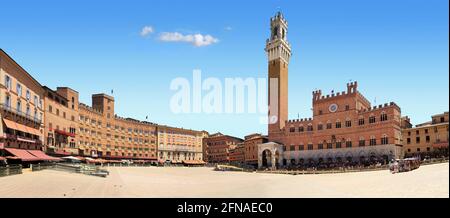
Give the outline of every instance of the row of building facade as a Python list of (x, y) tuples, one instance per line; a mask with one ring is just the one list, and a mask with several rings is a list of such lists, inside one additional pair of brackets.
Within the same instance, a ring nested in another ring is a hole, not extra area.
[[(362, 113), (354, 119), (349, 119), (340, 125), (340, 118), (332, 117), (338, 121), (334, 122), (327, 121), (321, 128), (322, 122), (314, 122), (315, 119), (300, 119), (286, 122), (286, 127), (283, 133), (277, 133), (275, 139), (270, 135), (254, 134), (246, 136), (242, 139), (233, 136), (217, 133), (204, 138), (204, 153), (205, 161), (212, 163), (229, 163), (257, 167), (268, 154), (261, 154), (266, 149), (275, 147), (279, 153), (279, 166), (285, 166), (301, 164), (305, 164), (311, 161), (315, 163), (337, 161), (343, 162), (348, 161), (358, 162), (367, 161), (373, 158), (387, 162), (394, 158), (415, 157), (419, 156), (423, 159), (448, 155), (449, 135), (449, 116), (448, 112), (432, 116), (431, 121), (413, 126), (410, 122), (409, 117), (398, 117), (392, 112), (400, 109), (394, 103), (371, 108), (368, 116), (360, 115), (368, 113)], [(270, 140), (279, 140), (282, 143), (275, 143)]]
[[(371, 158), (381, 158), (388, 161), (392, 158), (415, 157), (419, 156), (423, 159), (448, 155), (449, 135), (449, 112), (431, 116), (431, 121), (413, 126), (410, 121), (409, 117), (401, 117), (399, 122), (392, 124), (395, 128), (389, 127), (389, 121), (394, 115), (386, 116), (381, 112), (375, 116), (376, 113), (369, 117), (360, 116), (355, 120), (357, 129), (352, 129), (351, 121), (336, 127), (336, 122), (316, 128), (306, 128), (314, 119), (301, 119), (287, 122), (288, 128), (283, 129), (288, 142), (284, 144), (272, 143), (269, 136), (260, 134), (252, 134), (244, 137), (244, 139), (217, 133), (204, 138), (204, 153), (205, 161), (212, 163), (229, 163), (240, 165), (258, 167), (258, 161), (262, 162), (261, 150), (270, 146), (278, 145), (279, 152), (283, 152), (284, 156), (280, 156), (281, 160), (280, 166), (286, 166), (306, 163), (310, 161), (336, 161), (363, 161)], [(302, 134), (307, 135), (319, 134), (317, 143), (304, 143), (305, 139), (301, 138)], [(388, 137), (386, 129), (399, 130), (396, 138)], [(378, 129), (374, 131), (358, 130), (360, 129), (373, 128), (365, 125), (373, 125)], [(379, 107), (380, 110), (390, 108), (393, 104)], [(335, 136), (347, 133), (349, 138)], [(392, 140), (396, 143), (395, 147), (389, 146)], [(329, 136), (329, 141), (320, 139)], [(370, 149), (368, 152), (363, 150), (365, 148)], [(301, 125), (305, 121), (309, 123)], [(346, 130), (339, 130), (346, 127)]]
[[(11, 155), (12, 149), (41, 150), (53, 155), (75, 155), (113, 159), (137, 159), (162, 162), (203, 161), (214, 163), (236, 163), (264, 167), (288, 166), (316, 162), (363, 162), (373, 159), (388, 161), (392, 159), (418, 155), (430, 155), (434, 153), (448, 153), (449, 129), (448, 112), (433, 116), (431, 121), (413, 127), (408, 117), (402, 117), (400, 107), (394, 102), (373, 106), (359, 91), (357, 82), (349, 82), (345, 91), (323, 95), (321, 90), (317, 90), (312, 93), (312, 117), (292, 120), (288, 119), (288, 70), (291, 54), (291, 47), (287, 39), (288, 22), (280, 12), (270, 19), (271, 33), (265, 48), (268, 59), (269, 96), (268, 135), (250, 134), (243, 139), (219, 133), (210, 135), (205, 131), (198, 131), (172, 127), (118, 116), (114, 110), (115, 98), (105, 94), (93, 94), (91, 106), (79, 102), (79, 92), (67, 87), (59, 87), (55, 90), (43, 86), (4, 52), (0, 49), (0, 156)], [(275, 81), (275, 85), (269, 82)]]
[[(12, 155), (7, 152), (8, 148), (31, 150), (40, 150), (53, 155), (74, 155), (115, 159), (137, 159), (162, 162), (169, 161), (177, 163), (191, 160), (204, 161), (212, 163), (236, 163), (257, 166), (267, 162), (267, 157), (273, 155), (263, 153), (271, 150), (278, 163), (284, 165), (295, 164), (311, 160), (325, 160), (370, 158), (371, 155), (389, 157), (387, 158), (428, 154), (448, 148), (449, 133), (448, 128), (448, 112), (433, 116), (431, 121), (413, 127), (408, 117), (401, 117), (400, 108), (394, 102), (373, 107), (358, 90), (358, 82), (347, 83), (347, 91), (323, 96), (320, 90), (313, 91), (313, 117), (294, 120), (281, 119), (284, 123), (278, 122), (269, 124), (269, 135), (251, 134), (242, 139), (219, 133), (209, 135), (207, 131), (198, 131), (172, 127), (134, 119), (119, 117), (114, 110), (114, 97), (104, 94), (92, 95), (92, 106), (79, 102), (79, 92), (67, 87), (58, 87), (55, 91), (42, 85), (37, 81), (4, 52), (0, 49), (0, 118), (2, 122), (0, 126), (0, 156)], [(287, 105), (280, 105), (281, 111), (286, 110)], [(269, 66), (269, 72), (274, 70)]]
[(116, 115), (114, 110), (115, 102), (114, 97), (104, 94), (98, 94), (92, 95), (92, 106), (79, 102), (79, 92), (67, 87), (59, 87), (55, 90), (42, 85), (2, 50), (0, 50), (0, 141), (0, 156), (14, 158), (23, 154), (19, 150), (41, 150), (48, 154), (60, 156), (74, 155), (110, 159), (131, 159), (166, 162), (199, 161), (203, 161), (203, 138), (208, 137), (208, 132), (166, 126), (130, 118), (124, 118)]

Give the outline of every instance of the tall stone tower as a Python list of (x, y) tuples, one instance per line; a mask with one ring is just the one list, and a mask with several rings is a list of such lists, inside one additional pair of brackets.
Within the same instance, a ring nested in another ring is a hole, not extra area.
[(266, 42), (266, 46), (265, 50), (268, 57), (269, 97), (268, 101), (269, 107), (269, 122), (268, 127), (269, 133), (278, 131), (285, 127), (285, 122), (288, 118), (288, 66), (291, 53), (291, 47), (287, 40), (287, 35), (288, 23), (281, 12), (279, 12), (270, 20), (271, 28), (271, 36)]

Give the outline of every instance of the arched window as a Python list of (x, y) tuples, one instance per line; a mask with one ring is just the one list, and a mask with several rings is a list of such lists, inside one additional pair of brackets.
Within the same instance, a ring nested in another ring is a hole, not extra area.
[(387, 114), (383, 111), (380, 116), (380, 121), (387, 121), (388, 119), (388, 118)]
[(358, 125), (360, 126), (364, 125), (365, 121), (364, 117), (362, 116), (360, 116), (358, 120)]
[(19, 97), (23, 96), (22, 95), (22, 88), (21, 84), (17, 83), (16, 86), (16, 92)]
[(292, 132), (290, 133), (295, 132), (295, 127), (294, 126), (290, 126), (289, 131)]
[(29, 91), (27, 88), (26, 93), (26, 100), (29, 101), (31, 97), (30, 89)]
[(302, 142), (299, 146), (299, 150), (302, 151), (304, 150), (304, 144)]
[(337, 141), (336, 144), (336, 148), (338, 149), (342, 147), (342, 145), (341, 141)]
[(21, 102), (19, 99), (17, 102), (17, 108), (16, 108), (18, 113), (22, 112), (21, 111)]
[(331, 121), (327, 121), (327, 125), (326, 128), (328, 129), (332, 129), (332, 125)]
[(375, 115), (371, 114), (369, 118), (369, 123), (371, 124), (376, 122), (376, 119)]
[(349, 137), (346, 141), (346, 146), (347, 148), (351, 148), (352, 146), (352, 142), (350, 138)]
[(300, 125), (299, 128), (299, 132), (304, 132), (304, 128), (303, 125)]
[(375, 136), (371, 136), (370, 139), (370, 146), (373, 146), (377, 144), (376, 141), (376, 140)]
[(318, 147), (319, 150), (325, 149), (323, 148), (324, 142), (319, 142)]
[(323, 124), (321, 123), (319, 123), (317, 127), (317, 130), (320, 130), (318, 131), (323, 130)]
[(349, 118), (347, 118), (345, 122), (345, 126), (347, 127), (351, 127), (352, 125), (351, 119)]
[(5, 85), (8, 90), (12, 89), (11, 88), (11, 78), (7, 75), (5, 75)]
[(31, 106), (27, 105), (26, 110), (26, 116), (28, 116), (29, 118), (30, 114), (30, 107)]
[(333, 147), (332, 143), (333, 142), (329, 141), (327, 143), (327, 149), (332, 149)]
[(6, 95), (5, 98), (5, 104), (7, 108), (10, 108), (11, 106), (11, 99), (10, 95)]
[(388, 140), (388, 136), (385, 134), (384, 134), (381, 139), (381, 144), (384, 145), (389, 144)]
[(309, 123), (307, 127), (307, 131), (313, 131), (313, 127), (311, 123)]
[(365, 145), (365, 141), (364, 137), (360, 137), (359, 140), (359, 145), (360, 147), (364, 147)]
[(341, 128), (341, 121), (339, 119), (336, 121), (335, 128)]

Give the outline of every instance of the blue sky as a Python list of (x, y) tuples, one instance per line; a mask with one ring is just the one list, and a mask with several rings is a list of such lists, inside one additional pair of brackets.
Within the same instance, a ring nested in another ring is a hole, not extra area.
[[(430, 120), (430, 115), (448, 111), (449, 87), (449, 45), (448, 0), (325, 0), (203, 1), (198, 0), (132, 1), (7, 1), (1, 0), (0, 46), (37, 79), (48, 87), (68, 86), (80, 91), (80, 101), (91, 104), (90, 94), (102, 92), (109, 93), (112, 88), (116, 99), (116, 112), (121, 116), (143, 119), (149, 115), (149, 121), (170, 125), (213, 132), (219, 131), (240, 137), (253, 132), (267, 133), (266, 126), (259, 124), (259, 114), (221, 115), (201, 114), (173, 114), (169, 108), (169, 101), (174, 92), (169, 89), (171, 80), (177, 77), (192, 78), (192, 69), (201, 69), (203, 77), (264, 77), (267, 73), (267, 61), (264, 51), (265, 41), (269, 34), (269, 19), (280, 7), (289, 23), (288, 37), (293, 49), (289, 72), (289, 113), (291, 118), (311, 116), (311, 91), (319, 87), (325, 94), (334, 91), (345, 91), (348, 80), (358, 80), (359, 90), (373, 103), (376, 98), (377, 104), (394, 101), (402, 108), (402, 115), (409, 115), (415, 124)], [(209, 35), (219, 41), (205, 46), (195, 46), (191, 43), (164, 42), (159, 39), (164, 32), (187, 35), (196, 34)], [(144, 26), (152, 27), (153, 32), (142, 38), (141, 31)]]

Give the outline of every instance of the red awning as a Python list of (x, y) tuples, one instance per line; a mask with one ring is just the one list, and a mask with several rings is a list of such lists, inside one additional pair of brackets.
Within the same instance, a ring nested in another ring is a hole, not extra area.
[(37, 161), (41, 160), (41, 159), (33, 155), (26, 150), (24, 149), (9, 148), (5, 148), (6, 151), (19, 158), (23, 161), (25, 162), (32, 161)]
[(55, 129), (54, 131), (59, 134), (71, 137), (75, 137), (75, 134), (61, 130)]
[(433, 148), (442, 148), (449, 147), (449, 143), (447, 142), (440, 142), (442, 143), (437, 143), (433, 144)]
[(14, 129), (23, 132), (28, 133), (34, 135), (40, 136), (41, 135), (38, 129), (37, 129), (30, 127), (27, 126), (4, 118), (3, 121), (4, 121), (7, 128)]
[(0, 157), (0, 161), (4, 161), (6, 159), (4, 157)]
[(147, 160), (151, 161), (152, 160), (156, 160), (156, 157), (153, 158), (149, 157), (141, 157), (125, 156), (104, 156), (105, 158), (112, 159), (126, 159), (141, 160)]
[(52, 157), (47, 155), (43, 152), (39, 150), (27, 150), (28, 152), (37, 157), (41, 159), (41, 160), (52, 161), (61, 161), (61, 159), (59, 158)]

